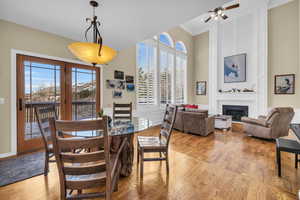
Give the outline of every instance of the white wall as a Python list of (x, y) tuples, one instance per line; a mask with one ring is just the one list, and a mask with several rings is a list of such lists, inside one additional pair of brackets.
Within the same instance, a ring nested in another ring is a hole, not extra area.
[[(252, 88), (252, 86), (256, 84), (257, 67), (256, 66), (256, 34), (255, 34), (257, 30), (255, 24), (256, 22), (254, 17), (254, 13), (250, 13), (243, 16), (237, 18), (229, 22), (220, 24), (219, 29), (220, 53), (218, 57), (218, 89), (227, 90), (234, 88), (244, 89), (245, 88)], [(236, 83), (224, 83), (224, 57), (230, 56), (245, 53), (247, 54), (246, 61), (246, 82)]]

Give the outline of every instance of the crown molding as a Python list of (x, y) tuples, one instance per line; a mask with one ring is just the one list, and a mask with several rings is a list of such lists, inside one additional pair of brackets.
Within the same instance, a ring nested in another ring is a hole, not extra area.
[(271, 9), (285, 4), (291, 2), (295, 0), (270, 0), (269, 2), (268, 9)]
[(183, 24), (179, 25), (179, 27), (180, 27), (185, 31), (192, 35), (193, 35), (193, 33), (188, 27)]

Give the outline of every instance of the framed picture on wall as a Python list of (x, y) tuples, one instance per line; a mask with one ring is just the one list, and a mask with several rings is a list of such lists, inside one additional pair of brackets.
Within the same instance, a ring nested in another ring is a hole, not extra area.
[(295, 94), (295, 74), (285, 74), (283, 75), (275, 75), (275, 79), (274, 88), (275, 94)]
[(196, 84), (196, 95), (206, 95), (206, 81), (197, 81)]
[(115, 91), (117, 90), (113, 91), (113, 98), (121, 98), (122, 96), (122, 91)]
[(134, 83), (134, 77), (132, 76), (128, 76), (128, 75), (125, 77), (126, 83)]
[(126, 86), (128, 92), (133, 92), (135, 89), (135, 85), (131, 83), (128, 83)]
[(245, 82), (246, 80), (246, 54), (240, 54), (236, 55), (230, 56), (224, 58), (224, 83), (228, 83)]
[(124, 72), (123, 71), (119, 71), (115, 70), (114, 73), (114, 77), (115, 79), (119, 79), (124, 80)]

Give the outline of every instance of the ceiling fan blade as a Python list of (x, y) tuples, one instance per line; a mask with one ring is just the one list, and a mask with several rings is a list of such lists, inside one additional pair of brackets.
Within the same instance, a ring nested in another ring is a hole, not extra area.
[(228, 10), (232, 9), (237, 8), (241, 5), (239, 4), (240, 3), (236, 4), (223, 8), (223, 10)]
[(212, 17), (210, 17), (208, 18), (204, 21), (206, 23), (212, 19)]
[(228, 17), (229, 16), (225, 15), (220, 16), (225, 20), (228, 18)]

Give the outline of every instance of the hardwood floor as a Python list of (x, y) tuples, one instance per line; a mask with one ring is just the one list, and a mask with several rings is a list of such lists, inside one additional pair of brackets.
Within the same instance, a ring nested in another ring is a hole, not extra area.
[[(278, 178), (276, 174), (275, 161), (275, 145), (274, 141), (268, 141), (246, 136), (240, 132), (233, 132), (229, 131), (225, 132), (219, 131), (206, 137), (196, 136), (175, 131), (171, 138), (170, 153), (170, 176), (166, 177), (165, 163), (155, 162), (144, 163), (144, 180), (140, 182), (137, 168), (135, 162), (133, 173), (130, 177), (120, 179), (119, 190), (113, 194), (113, 199), (131, 200), (138, 199), (161, 200), (170, 199), (174, 200), (219, 199), (237, 200), (248, 199), (265, 199), (269, 200), (278, 199), (292, 200), (297, 199), (298, 188), (300, 190), (300, 169), (294, 169), (294, 157), (286, 153), (282, 153), (282, 178)], [(32, 200), (49, 199), (59, 199), (59, 181), (55, 163), (51, 163), (49, 177), (40, 176), (0, 188), (0, 199), (11, 200), (28, 199)], [(159, 132), (157, 128), (153, 128), (139, 134), (142, 135), (148, 135)]]

